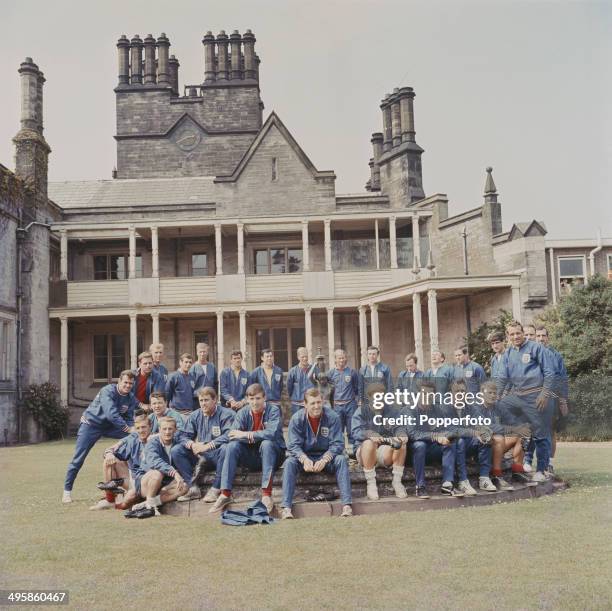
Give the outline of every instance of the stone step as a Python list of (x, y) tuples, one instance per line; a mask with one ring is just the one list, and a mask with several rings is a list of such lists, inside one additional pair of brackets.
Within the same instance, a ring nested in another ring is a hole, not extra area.
[[(475, 497), (450, 497), (434, 494), (428, 499), (418, 499), (413, 496), (403, 499), (392, 497), (384, 497), (377, 501), (373, 501), (363, 498), (353, 499), (353, 515), (372, 515), (393, 512), (411, 512), (435, 509), (449, 509), (480, 506), (537, 498), (564, 490), (568, 487), (565, 482), (555, 479), (536, 485), (515, 485), (515, 490), (492, 493), (479, 492)], [(293, 506), (294, 518), (331, 517), (340, 516), (342, 507), (340, 501), (324, 502), (306, 502), (296, 501)], [(167, 515), (215, 520), (219, 520), (219, 514), (209, 514), (210, 505), (200, 500), (181, 503), (168, 503), (162, 507), (162, 513)], [(231, 505), (231, 509), (244, 510), (254, 499), (244, 499)], [(280, 517), (280, 489), (274, 495), (275, 507), (272, 515), (276, 518)], [(435, 488), (431, 486), (430, 493), (434, 492)]]

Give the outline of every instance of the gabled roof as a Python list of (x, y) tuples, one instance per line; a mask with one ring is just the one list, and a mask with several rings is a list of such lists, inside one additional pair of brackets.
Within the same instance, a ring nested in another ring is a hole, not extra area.
[(544, 223), (534, 220), (530, 222), (515, 223), (512, 227), (508, 235), (508, 241), (525, 237), (542, 236), (546, 235), (547, 232)]
[(214, 182), (235, 182), (247, 165), (273, 126), (276, 127), (286, 141), (296, 154), (308, 171), (312, 174), (315, 179), (322, 178), (331, 178), (335, 179), (335, 173), (332, 171), (319, 171), (314, 165), (283, 123), (273, 110), (261, 128), (258, 134), (249, 147), (231, 175), (223, 176), (217, 176)]

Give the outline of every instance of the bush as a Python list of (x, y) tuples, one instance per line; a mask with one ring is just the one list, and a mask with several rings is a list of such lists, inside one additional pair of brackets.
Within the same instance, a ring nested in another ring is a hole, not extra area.
[(593, 373), (581, 375), (574, 379), (570, 379), (569, 400), (570, 410), (567, 421), (567, 427), (560, 437), (570, 440), (585, 441), (600, 441), (612, 439), (612, 403), (610, 399), (612, 392), (612, 377), (601, 373)]
[(57, 387), (51, 383), (47, 382), (40, 385), (32, 384), (26, 390), (24, 400), (24, 404), (29, 414), (31, 414), (36, 422), (41, 425), (45, 433), (49, 439), (54, 439), (63, 438), (68, 424), (69, 417), (68, 410), (62, 407), (59, 401), (58, 396), (59, 391)]
[(490, 360), (493, 354), (490, 345), (487, 341), (488, 335), (493, 332), (501, 332), (505, 335), (506, 324), (513, 319), (512, 314), (506, 310), (500, 309), (499, 314), (494, 320), (489, 323), (483, 323), (468, 336), (464, 338), (470, 354), (470, 358), (482, 366), (487, 374), (490, 375)]

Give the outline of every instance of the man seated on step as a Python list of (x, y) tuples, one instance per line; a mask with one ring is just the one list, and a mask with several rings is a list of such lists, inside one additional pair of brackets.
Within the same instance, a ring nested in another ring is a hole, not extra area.
[(217, 404), (217, 395), (213, 387), (205, 387), (199, 390), (198, 396), (200, 408), (191, 414), (182, 432), (182, 440), (180, 444), (173, 447), (172, 453), (173, 463), (179, 471), (189, 488), (188, 492), (177, 499), (181, 502), (199, 499), (201, 495), (199, 478), (207, 471), (215, 470), (216, 474), (214, 482), (204, 498), (206, 503), (216, 501), (220, 493), (221, 474), (228, 436), (234, 421), (235, 412), (230, 409)]
[(165, 388), (165, 396), (169, 407), (178, 411), (185, 417), (189, 416), (193, 410), (193, 392), (195, 385), (195, 377), (189, 373), (193, 362), (193, 357), (187, 353), (182, 353), (179, 358), (179, 368), (168, 376)]
[(407, 427), (410, 441), (416, 484), (415, 494), (417, 498), (425, 499), (429, 498), (426, 487), (425, 470), (426, 462), (442, 463), (442, 485), (440, 490), (443, 495), (457, 497), (464, 497), (463, 493), (456, 489), (453, 484), (456, 458), (456, 443), (453, 439), (454, 432), (443, 424), (437, 424), (436, 419), (449, 417), (449, 412), (437, 397), (435, 380), (425, 377), (419, 381), (420, 394), (417, 408), (411, 411), (416, 423)]
[[(151, 434), (150, 422), (145, 413), (135, 416), (134, 432), (104, 451), (103, 468), (103, 481), (97, 487), (105, 492), (105, 497), (89, 509), (98, 510), (113, 508), (126, 509), (141, 500), (140, 481), (145, 472), (142, 464), (144, 457), (144, 448)], [(128, 488), (119, 503), (116, 497), (121, 485)], [(124, 486), (129, 482), (129, 486)]]
[(169, 417), (174, 418), (177, 423), (177, 428), (179, 431), (183, 429), (185, 421), (182, 415), (176, 410), (168, 406), (163, 392), (155, 392), (150, 394), (150, 403), (152, 411), (148, 416), (151, 426), (151, 433), (154, 434), (159, 432), (159, 419), (163, 417)]
[(342, 508), (341, 517), (348, 517), (352, 515), (352, 502), (351, 483), (347, 459), (344, 453), (344, 438), (341, 419), (331, 408), (323, 406), (323, 399), (318, 389), (310, 388), (303, 394), (304, 409), (299, 409), (290, 420), (288, 434), (288, 456), (283, 467), (283, 484), (282, 519), (293, 518), (292, 507), (297, 476), (300, 472), (311, 473), (327, 472), (335, 474), (341, 496)]
[(481, 416), (491, 419), (490, 427), (493, 433), (492, 446), (492, 458), (491, 479), (494, 485), (501, 491), (510, 491), (515, 488), (505, 480), (503, 476), (502, 464), (505, 453), (511, 450), (512, 456), (512, 479), (520, 483), (528, 483), (529, 477), (524, 473), (523, 463), (524, 453), (523, 444), (527, 445), (530, 435), (529, 425), (522, 424), (515, 419), (510, 418), (508, 411), (502, 415), (498, 410), (497, 385), (495, 380), (489, 380), (482, 385), (481, 390), (484, 400), (484, 404), (480, 409)]
[(352, 420), (352, 436), (355, 440), (357, 461), (363, 469), (366, 482), (366, 493), (369, 500), (379, 500), (376, 478), (376, 467), (392, 469), (392, 484), (395, 494), (398, 498), (407, 498), (407, 493), (402, 481), (407, 452), (408, 434), (405, 425), (391, 425), (383, 423), (383, 419), (398, 418), (408, 414), (411, 410), (395, 404), (388, 404), (380, 398), (386, 391), (386, 384), (373, 382), (366, 387), (364, 400), (354, 414)]
[(232, 492), (234, 477), (238, 466), (242, 466), (252, 471), (261, 471), (262, 475), (261, 480), (262, 502), (270, 514), (273, 508), (272, 493), (273, 475), (284, 459), (286, 446), (283, 435), (281, 410), (279, 406), (266, 401), (264, 389), (260, 384), (251, 384), (247, 389), (248, 404), (236, 413), (233, 426), (228, 435), (229, 439), (224, 457), (221, 480), (221, 493), (209, 513), (220, 512), (233, 501)]
[[(490, 478), (492, 449), (491, 445), (492, 431), (489, 427), (466, 427), (457, 429), (456, 469), (457, 467), (458, 483), (457, 488), (467, 496), (474, 496), (478, 494), (469, 481), (467, 471), (467, 461), (470, 456), (477, 459), (479, 471), (479, 489), (485, 492), (497, 492), (497, 488), (492, 482)], [(451, 386), (451, 391), (454, 397), (454, 409), (457, 417), (471, 416), (477, 418), (480, 414), (479, 406), (476, 402), (478, 397), (467, 395), (468, 390), (466, 381), (462, 379), (456, 379)]]
[(130, 511), (126, 512), (125, 516), (131, 518), (147, 518), (159, 515), (159, 507), (164, 503), (173, 501), (188, 491), (187, 486), (172, 460), (172, 448), (180, 443), (175, 419), (167, 417), (162, 417), (159, 422), (159, 434), (151, 437), (145, 446), (144, 467), (146, 471), (141, 480), (141, 496), (145, 497), (144, 507), (136, 506)]

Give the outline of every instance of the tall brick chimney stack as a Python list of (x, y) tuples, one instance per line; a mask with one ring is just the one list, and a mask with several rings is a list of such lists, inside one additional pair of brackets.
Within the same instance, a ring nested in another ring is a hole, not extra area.
[(228, 51), (228, 38), (224, 30), (221, 30), (218, 35), (216, 40), (217, 44), (217, 67), (216, 80), (228, 80), (229, 76)]
[(142, 63), (143, 43), (138, 34), (135, 34), (131, 41), (131, 71), (130, 84), (134, 85), (138, 85), (142, 84)]
[(230, 76), (231, 80), (237, 80), (242, 78), (242, 65), (243, 61), (241, 48), (242, 46), (242, 38), (240, 34), (237, 30), (234, 30), (230, 36), (231, 58), (231, 69)]
[(169, 67), (169, 54), (170, 42), (165, 33), (161, 33), (157, 40), (158, 53), (157, 72), (157, 81), (160, 86), (171, 86)]
[(250, 29), (247, 29), (242, 38), (244, 49), (244, 79), (250, 79), (257, 80), (258, 74), (257, 65), (260, 61), (256, 57), (254, 49), (256, 38)]
[(144, 64), (144, 85), (154, 85), (156, 82), (156, 41), (152, 34), (148, 34), (144, 40), (144, 53), (145, 57)]
[(51, 150), (43, 135), (43, 87), (45, 80), (44, 75), (29, 56), (20, 66), (19, 72), (21, 79), (21, 128), (18, 133), (13, 139), (16, 149), (15, 157), (16, 175), (25, 181), (29, 188), (46, 199), (47, 193), (48, 165), (48, 156)]
[(129, 85), (130, 79), (130, 42), (125, 35), (121, 35), (117, 43), (118, 53), (118, 86)]
[(208, 31), (204, 36), (202, 40), (204, 47), (205, 68), (204, 79), (204, 83), (210, 83), (215, 81), (216, 77), (216, 63), (215, 42), (215, 38), (211, 31)]

